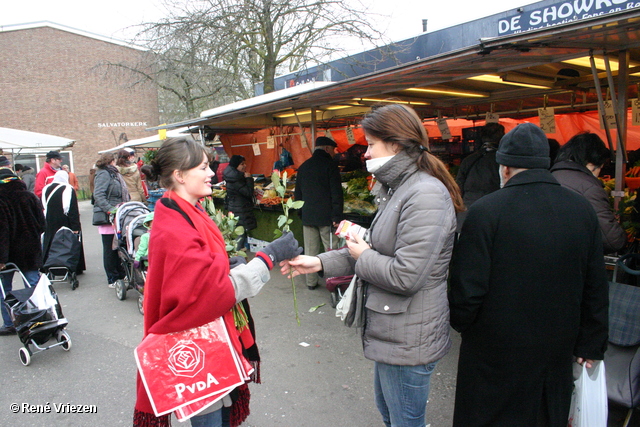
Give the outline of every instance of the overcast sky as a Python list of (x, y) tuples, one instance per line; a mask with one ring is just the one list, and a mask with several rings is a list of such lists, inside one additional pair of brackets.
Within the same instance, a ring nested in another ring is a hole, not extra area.
[[(24, 0), (20, 1), (0, 0), (0, 26), (44, 21), (48, 21), (101, 35), (125, 40), (129, 40), (134, 33), (126, 28), (145, 22), (153, 21), (163, 16), (162, 0), (113, 0), (101, 2), (82, 0)], [(380, 30), (385, 30), (388, 38), (395, 41), (402, 40), (418, 34), (422, 31), (422, 19), (428, 19), (428, 31), (436, 30), (533, 3), (533, 0), (495, 0), (491, 1), (461, 0), (361, 0), (366, 4), (372, 5), (369, 10), (389, 18), (381, 19)]]

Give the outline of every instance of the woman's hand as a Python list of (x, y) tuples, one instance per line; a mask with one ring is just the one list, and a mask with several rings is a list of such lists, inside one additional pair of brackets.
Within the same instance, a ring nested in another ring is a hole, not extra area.
[(300, 255), (292, 259), (286, 260), (279, 263), (281, 267), (281, 273), (289, 278), (304, 274), (314, 273), (322, 270), (322, 264), (319, 257)]
[(347, 245), (350, 254), (356, 261), (362, 253), (366, 250), (371, 248), (369, 244), (364, 241), (361, 237), (356, 234), (351, 234), (347, 236)]

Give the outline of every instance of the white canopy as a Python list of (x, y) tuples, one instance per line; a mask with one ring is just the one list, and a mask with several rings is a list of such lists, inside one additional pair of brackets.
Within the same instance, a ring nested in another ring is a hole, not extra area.
[(54, 150), (61, 150), (65, 148), (73, 146), (74, 140), (62, 137), (51, 135), (27, 131), (0, 127), (0, 149), (6, 151), (10, 151), (14, 154), (31, 154), (42, 153)]
[[(115, 147), (105, 150), (99, 151), (99, 153), (111, 152), (115, 152), (121, 149), (128, 148), (158, 148), (164, 143), (165, 139), (160, 139), (160, 135), (156, 134), (151, 136), (128, 141)], [(189, 129), (186, 127), (182, 127), (167, 131), (167, 138), (190, 135), (191, 134), (186, 134), (183, 132), (188, 132)]]

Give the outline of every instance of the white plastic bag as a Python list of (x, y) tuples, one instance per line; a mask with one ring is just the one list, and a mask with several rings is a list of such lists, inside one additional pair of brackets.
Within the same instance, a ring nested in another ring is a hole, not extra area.
[(585, 363), (578, 378), (574, 383), (575, 387), (572, 396), (569, 416), (568, 427), (607, 427), (608, 406), (605, 371), (605, 366), (603, 361), (597, 361), (592, 368), (587, 369)]
[(342, 298), (341, 298), (336, 307), (336, 317), (338, 317), (343, 321), (344, 321), (350, 309), (356, 285), (356, 275), (354, 274), (352, 279), (348, 287), (343, 294)]

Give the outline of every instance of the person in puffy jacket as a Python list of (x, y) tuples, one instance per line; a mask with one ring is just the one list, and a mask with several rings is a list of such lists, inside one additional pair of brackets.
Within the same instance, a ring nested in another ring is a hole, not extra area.
[(357, 295), (364, 295), (364, 324), (362, 335), (365, 357), (374, 361), (374, 384), (376, 404), (386, 426), (424, 426), (431, 374), (439, 360), (447, 354), (451, 345), (447, 293), (448, 268), (455, 236), (456, 212), (464, 208), (459, 189), (443, 163), (428, 151), (428, 136), (420, 119), (411, 107), (392, 104), (373, 110), (361, 122), (368, 144), (366, 155), (368, 171), (374, 174), (378, 182), (377, 197), (379, 208), (370, 229), (370, 244), (353, 234), (347, 241), (347, 248), (327, 252), (314, 257), (305, 255), (281, 263), (282, 273), (295, 275), (319, 272), (330, 277), (357, 273)]
[(226, 187), (227, 195), (225, 201), (225, 208), (240, 218), (239, 225), (244, 226), (244, 234), (237, 245), (239, 249), (245, 247), (247, 239), (247, 232), (257, 227), (257, 222), (253, 212), (254, 204), (254, 180), (250, 173), (246, 171), (246, 162), (244, 157), (239, 155), (233, 155), (223, 173), (223, 177), (226, 182)]
[[(130, 200), (129, 193), (121, 175), (115, 165), (116, 161), (113, 153), (103, 153), (96, 163), (97, 170), (95, 174), (93, 195), (94, 201), (94, 205), (93, 209), (94, 215), (100, 211), (104, 212), (108, 215), (115, 214), (118, 205)], [(103, 250), (103, 262), (109, 288), (115, 288), (115, 281), (125, 278), (125, 273), (119, 259), (118, 251), (112, 248), (115, 233), (114, 226), (110, 223), (98, 225), (98, 231), (102, 238)]]
[(122, 149), (118, 153), (118, 157), (116, 163), (118, 170), (122, 176), (126, 185), (132, 201), (136, 201), (146, 203), (146, 198), (139, 169), (135, 162), (135, 154), (131, 151)]
[(573, 137), (559, 149), (555, 162), (551, 169), (552, 174), (561, 185), (582, 195), (590, 202), (596, 212), (602, 233), (603, 249), (605, 254), (613, 253), (622, 249), (627, 241), (625, 232), (614, 215), (607, 195), (598, 177), (603, 166), (610, 158), (610, 152), (598, 135), (591, 133), (580, 133)]

